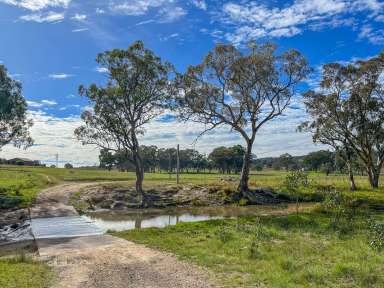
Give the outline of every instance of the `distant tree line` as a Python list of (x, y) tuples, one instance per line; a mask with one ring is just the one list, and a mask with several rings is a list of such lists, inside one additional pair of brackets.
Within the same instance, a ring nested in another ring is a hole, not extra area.
[[(267, 157), (258, 159), (253, 155), (252, 159), (251, 170), (255, 171), (270, 170), (300, 170), (321, 172), (326, 174), (335, 173), (348, 173), (348, 168), (339, 151), (319, 150), (303, 156), (293, 156), (287, 153), (283, 154), (278, 157)], [(231, 147), (217, 147), (208, 154), (203, 154), (196, 150), (190, 149), (180, 149), (180, 171), (183, 173), (209, 173), (240, 174), (246, 149), (240, 145), (236, 145)], [(177, 150), (174, 148), (159, 148), (154, 145), (140, 147), (140, 155), (143, 160), (145, 172), (152, 173), (156, 172), (165, 173), (176, 173), (176, 168)], [(122, 171), (134, 171), (134, 165), (132, 162), (131, 156), (123, 153), (113, 153), (105, 149), (100, 151), (99, 159), (101, 168), (110, 170), (115, 169)], [(355, 159), (353, 167), (353, 172), (365, 175), (364, 164)]]
[[(193, 149), (181, 149), (179, 153), (180, 168), (181, 172), (208, 172), (217, 171), (228, 174), (235, 173), (240, 173), (245, 153), (245, 149), (240, 145), (236, 145), (232, 147), (220, 147), (216, 148), (208, 155), (203, 154)], [(159, 148), (155, 145), (147, 146), (140, 146), (139, 153), (142, 159), (145, 172), (162, 172), (173, 173), (176, 171), (177, 151), (175, 148)], [(106, 149), (101, 149), (99, 157), (100, 163), (100, 167), (110, 170), (115, 168), (121, 171), (134, 171), (135, 167), (130, 153), (116, 152), (112, 152)]]
[[(300, 170), (322, 172), (326, 174), (335, 173), (348, 173), (348, 168), (342, 156), (339, 151), (319, 150), (321, 151), (315, 151), (303, 156), (293, 156), (287, 153), (283, 154), (278, 157), (267, 157), (253, 160), (253, 170), (260, 171), (264, 169), (281, 170)], [(363, 163), (356, 158), (353, 163), (352, 168), (354, 172), (365, 176), (365, 171)]]

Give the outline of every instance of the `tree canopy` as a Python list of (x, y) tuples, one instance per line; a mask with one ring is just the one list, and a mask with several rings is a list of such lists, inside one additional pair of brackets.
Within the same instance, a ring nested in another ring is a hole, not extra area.
[(314, 120), (303, 124), (306, 129), (312, 131), (314, 141), (333, 146), (336, 149), (344, 149), (348, 155), (353, 151), (362, 161), (365, 165), (372, 188), (378, 187), (379, 175), (384, 162), (384, 82), (382, 78), (384, 71), (384, 53), (377, 57), (364, 61), (360, 61), (346, 65), (335, 63), (328, 64), (323, 67), (323, 73), (320, 85), (321, 92), (309, 91), (304, 94), (304, 101), (308, 112)]
[(17, 147), (27, 147), (32, 145), (32, 139), (29, 132), (29, 129), (32, 125), (32, 121), (27, 119), (27, 105), (26, 101), (22, 95), (22, 87), (20, 82), (13, 80), (8, 74), (4, 65), (0, 65), (0, 149), (4, 146), (11, 143)]
[(297, 50), (289, 50), (277, 56), (276, 46), (271, 44), (258, 45), (254, 43), (250, 43), (246, 52), (241, 51), (232, 45), (217, 45), (205, 58), (201, 64), (189, 67), (186, 73), (177, 77), (179, 90), (178, 101), (181, 108), (181, 115), (183, 119), (196, 121), (204, 124), (208, 127), (203, 133), (222, 125), (226, 125), (241, 135), (246, 142), (246, 151), (243, 163), (241, 179), (239, 185), (239, 192), (248, 192), (248, 181), (253, 145), (258, 131), (267, 122), (281, 115), (290, 103), (296, 87), (306, 77), (310, 70), (304, 57)]
[(85, 144), (93, 144), (107, 150), (118, 151), (127, 155), (131, 155), (131, 160), (136, 170), (136, 190), (142, 197), (143, 204), (145, 204), (145, 196), (142, 186), (144, 175), (143, 163), (139, 151), (139, 143), (138, 136), (144, 133), (144, 126), (160, 114), (169, 94), (170, 84), (169, 76), (171, 69), (171, 65), (163, 62), (151, 51), (145, 48), (143, 42), (139, 41), (133, 44), (126, 50), (116, 49), (99, 54), (97, 58), (98, 64), (108, 70), (108, 83), (103, 87), (94, 84), (87, 88), (80, 86), (79, 93), (87, 97), (93, 105), (93, 109), (86, 111), (82, 114), (84, 125), (75, 130), (75, 135)]

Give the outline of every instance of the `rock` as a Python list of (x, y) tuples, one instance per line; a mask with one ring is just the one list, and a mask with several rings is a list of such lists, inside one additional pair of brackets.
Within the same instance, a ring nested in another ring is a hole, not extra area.
[(115, 210), (123, 210), (127, 208), (127, 206), (125, 202), (117, 201), (113, 203), (111, 208)]
[(109, 200), (105, 200), (103, 201), (98, 205), (103, 209), (110, 209), (112, 207), (113, 203), (113, 201), (108, 199)]
[(249, 204), (260, 204), (258, 205), (267, 204), (276, 204), (289, 202), (288, 198), (280, 194), (276, 193), (270, 188), (258, 188), (253, 191), (249, 191), (245, 193), (247, 200), (249, 200)]

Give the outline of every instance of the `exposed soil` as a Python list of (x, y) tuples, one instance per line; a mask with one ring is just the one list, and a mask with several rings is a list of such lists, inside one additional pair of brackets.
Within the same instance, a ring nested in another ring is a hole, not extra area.
[(172, 287), (194, 287), (199, 288), (214, 287), (207, 279), (207, 274), (199, 268), (181, 261), (169, 254), (153, 250), (141, 245), (107, 235), (102, 236), (78, 238), (59, 243), (55, 243), (51, 240), (44, 243), (40, 243), (40, 249), (41, 259), (49, 260), (49, 263), (55, 267), (57, 272), (57, 280), (53, 287), (62, 288), (108, 288), (112, 287), (116, 288), (141, 287), (165, 288)]

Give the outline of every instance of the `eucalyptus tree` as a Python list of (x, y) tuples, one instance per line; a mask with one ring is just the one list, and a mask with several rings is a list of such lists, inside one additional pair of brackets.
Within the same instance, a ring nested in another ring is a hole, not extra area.
[(378, 188), (380, 172), (384, 163), (384, 82), (383, 78), (384, 72), (384, 52), (377, 57), (364, 61), (360, 61), (346, 65), (335, 63), (328, 64), (323, 67), (323, 73), (320, 85), (321, 92), (309, 91), (304, 95), (306, 108), (313, 120), (305, 125), (313, 131), (315, 140), (336, 147), (342, 147), (350, 156), (353, 151), (365, 165), (369, 180), (372, 188)]
[(278, 55), (276, 46), (271, 44), (258, 45), (252, 42), (245, 51), (239, 49), (231, 45), (218, 45), (208, 54), (200, 65), (189, 67), (186, 73), (178, 76), (178, 85), (180, 89), (178, 95), (178, 101), (180, 105), (182, 118), (199, 122), (205, 124), (206, 128), (201, 134), (221, 126), (225, 125), (240, 134), (245, 142), (246, 151), (243, 162), (241, 177), (238, 189), (243, 194), (248, 191), (248, 183), (252, 153), (252, 148), (260, 128), (270, 121), (281, 115), (289, 105), (295, 92), (295, 87), (304, 79), (310, 71), (305, 58), (297, 50), (290, 50)]
[(143, 42), (139, 41), (133, 44), (126, 50), (116, 49), (99, 54), (97, 58), (97, 63), (108, 71), (108, 80), (105, 86), (99, 86), (92, 84), (88, 89), (83, 86), (79, 87), (79, 93), (86, 96), (93, 105), (93, 109), (83, 112), (81, 117), (85, 124), (75, 130), (76, 137), (84, 144), (92, 144), (104, 149), (121, 153), (127, 155), (134, 165), (136, 174), (136, 189), (141, 198), (142, 205), (146, 205), (146, 200), (142, 185), (144, 177), (144, 166), (140, 151), (138, 136), (144, 133), (144, 126), (160, 114), (169, 94), (171, 65), (163, 61), (151, 51), (145, 48)]
[(12, 79), (8, 74), (4, 65), (0, 65), (0, 149), (4, 146), (11, 143), (17, 147), (29, 147), (33, 142), (28, 129), (32, 126), (32, 121), (27, 119), (27, 103), (25, 99), (22, 95), (22, 86), (19, 82)]

